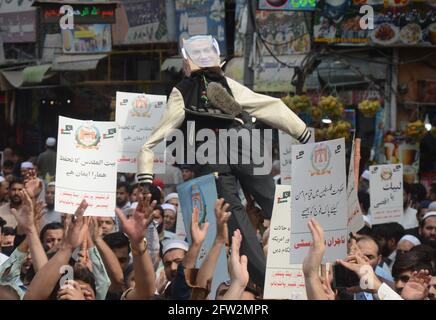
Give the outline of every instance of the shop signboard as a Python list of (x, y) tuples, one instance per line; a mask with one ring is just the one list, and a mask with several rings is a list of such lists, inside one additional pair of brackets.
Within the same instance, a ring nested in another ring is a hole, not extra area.
[[(320, 0), (317, 5), (314, 26), (314, 42), (337, 44), (358, 45), (386, 47), (419, 46), (425, 47), (436, 46), (436, 2), (432, 0)], [(363, 10), (360, 14), (360, 10), (363, 5), (369, 5), (372, 9), (373, 15)], [(374, 22), (372, 28), (369, 22), (366, 17)]]

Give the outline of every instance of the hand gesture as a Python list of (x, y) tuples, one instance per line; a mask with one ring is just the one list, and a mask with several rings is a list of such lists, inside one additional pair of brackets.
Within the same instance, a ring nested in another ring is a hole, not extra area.
[(326, 248), (324, 238), (324, 233), (322, 228), (320, 224), (314, 219), (310, 219), (308, 225), (312, 235), (313, 240), (313, 244), (304, 260), (303, 265), (303, 272), (306, 277), (318, 277), (319, 270), (323, 257)]
[(31, 198), (34, 199), (38, 197), (42, 190), (42, 182), (41, 180), (37, 178), (35, 169), (29, 169), (26, 173), (24, 179), (25, 177), (24, 184), (25, 188)]
[(321, 265), (321, 276), (320, 278), (323, 289), (326, 295), (328, 300), (336, 300), (336, 294), (333, 290), (331, 286), (332, 278), (331, 273), (331, 269), (327, 271), (327, 266), (325, 265)]
[(248, 261), (246, 255), (240, 256), (240, 248), (242, 240), (242, 236), (238, 228), (234, 233), (232, 240), (232, 248), (231, 255), (229, 261), (229, 271), (232, 284), (234, 283), (238, 284), (241, 288), (245, 289), (248, 283), (249, 279), (249, 274), (247, 268)]
[(415, 271), (412, 275), (409, 280), (405, 285), (401, 293), (402, 298), (406, 300), (424, 300), (428, 295), (428, 287), (431, 280), (431, 276), (428, 270), (420, 270), (419, 272)]
[(19, 210), (12, 208), (11, 212), (14, 216), (18, 224), (18, 228), (26, 233), (30, 231), (35, 225), (34, 218), (34, 206), (32, 200), (25, 189), (21, 191), (20, 190), (19, 195), (22, 200), (22, 204)]
[(217, 228), (216, 240), (223, 242), (221, 243), (227, 243), (228, 237), (228, 228), (227, 223), (232, 213), (228, 210), (230, 206), (228, 203), (224, 203), (224, 199), (221, 198), (216, 201), (215, 208), (215, 213)]
[(364, 291), (372, 293), (376, 293), (381, 285), (380, 281), (376, 275), (373, 269), (370, 265), (367, 257), (362, 255), (358, 252), (353, 255), (349, 254), (346, 260), (337, 260), (337, 263), (356, 273), (360, 279), (360, 286), (349, 288), (347, 290), (348, 293), (355, 293)]
[(200, 226), (199, 223), (199, 210), (196, 206), (195, 208), (194, 206), (192, 214), (191, 231), (192, 240), (193, 244), (197, 245), (201, 245), (204, 241), (206, 237), (208, 231), (209, 223), (207, 221)]
[(91, 217), (90, 219), (90, 223), (89, 228), (91, 239), (94, 243), (98, 240), (102, 238), (103, 234), (103, 231), (101, 226), (98, 221), (98, 218), (96, 217)]
[(93, 290), (89, 289), (89, 287), (85, 285), (80, 285), (81, 290), (84, 296), (84, 299), (87, 300), (92, 300), (92, 301), (96, 300), (95, 293), (94, 294)]
[(68, 229), (66, 236), (66, 244), (70, 246), (73, 249), (79, 247), (83, 242), (88, 232), (88, 224), (84, 216), (85, 211), (88, 206), (87, 201), (83, 200), (77, 209), (75, 213), (75, 218), (71, 222)]
[(143, 242), (148, 225), (152, 222), (153, 217), (152, 212), (156, 205), (156, 201), (153, 201), (150, 205), (151, 194), (147, 195), (145, 201), (142, 194), (138, 194), (140, 200), (137, 208), (131, 218), (127, 219), (122, 210), (118, 208), (115, 209), (115, 212), (121, 223), (124, 231), (130, 239), (131, 243), (135, 244), (139, 244)]
[(72, 280), (68, 280), (66, 283), (66, 286), (65, 286), (58, 291), (57, 295), (57, 299), (60, 300), (85, 300), (85, 298), (80, 286), (78, 283)]

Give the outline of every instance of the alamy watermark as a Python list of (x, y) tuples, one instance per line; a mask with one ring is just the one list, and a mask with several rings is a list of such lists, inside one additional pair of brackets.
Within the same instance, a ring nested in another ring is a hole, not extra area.
[(270, 173), (272, 168), (272, 139), (273, 133), (272, 129), (257, 129), (237, 128), (212, 130), (207, 128), (195, 131), (195, 121), (187, 121), (187, 137), (182, 130), (176, 129), (172, 130), (166, 137), (167, 145), (165, 152), (167, 164), (197, 164), (201, 165), (210, 164), (216, 164), (223, 165), (236, 164), (246, 165), (253, 164), (253, 175), (265, 175)]

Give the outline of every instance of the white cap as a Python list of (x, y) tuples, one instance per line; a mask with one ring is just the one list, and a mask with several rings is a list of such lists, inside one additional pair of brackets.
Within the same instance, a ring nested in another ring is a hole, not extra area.
[(422, 219), (422, 221), (426, 220), (427, 218), (435, 216), (436, 218), (436, 211), (429, 211), (431, 212), (427, 212)]
[(362, 173), (361, 178), (368, 180), (370, 180), (370, 171), (368, 170), (366, 170)]
[(172, 199), (178, 199), (179, 197), (177, 193), (172, 193), (168, 194), (164, 199), (164, 202), (166, 202)]
[(187, 252), (189, 248), (189, 244), (186, 242), (182, 240), (168, 240), (163, 243), (163, 249), (162, 251), (164, 256), (168, 251), (169, 251), (173, 249), (179, 249), (183, 250)]
[(46, 144), (49, 147), (54, 147), (56, 143), (56, 139), (52, 137), (49, 137), (48, 139), (47, 137)]
[(32, 163), (30, 162), (22, 162), (21, 165), (21, 169), (33, 169), (34, 167)]
[(0, 176), (0, 183), (4, 182), (5, 181), (6, 181), (4, 177), (2, 176)]
[(49, 183), (48, 183), (47, 187), (55, 187), (56, 185), (56, 183), (55, 182), (51, 182)]
[(175, 213), (177, 213), (177, 210), (175, 206), (170, 204), (162, 204), (161, 206), (163, 210), (171, 210)]
[(402, 241), (407, 241), (411, 242), (414, 246), (420, 245), (421, 244), (420, 240), (416, 237), (412, 235), (408, 234), (404, 236), (399, 240), (398, 244), (399, 243)]
[(436, 209), (436, 201), (434, 201), (430, 203), (428, 207), (428, 209), (432, 210), (430, 209)]

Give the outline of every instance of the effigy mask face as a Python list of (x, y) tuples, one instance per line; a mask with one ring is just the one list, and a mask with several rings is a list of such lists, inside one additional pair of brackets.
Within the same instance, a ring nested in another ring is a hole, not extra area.
[(217, 41), (211, 36), (196, 36), (183, 41), (182, 56), (183, 54), (184, 59), (192, 63), (190, 63), (199, 68), (203, 68), (220, 67), (220, 56), (219, 47)]

